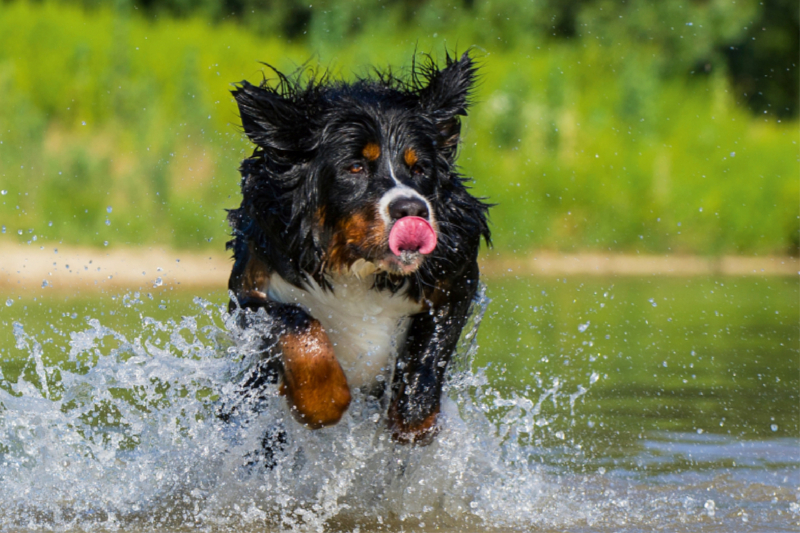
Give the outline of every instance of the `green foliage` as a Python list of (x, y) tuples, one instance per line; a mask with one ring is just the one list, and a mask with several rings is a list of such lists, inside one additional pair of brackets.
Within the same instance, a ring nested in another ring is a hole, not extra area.
[[(310, 3), (304, 0), (113, 0), (118, 9), (136, 9), (155, 17), (168, 15), (182, 17), (201, 15), (211, 21), (235, 21), (264, 36), (281, 36), (308, 44), (313, 48), (338, 48), (342, 41), (386, 28), (393, 33), (423, 32), (445, 35), (457, 28), (467, 29), (473, 43), (490, 48), (512, 49), (533, 39), (548, 41), (603, 42), (612, 53), (641, 46), (649, 50), (655, 49), (660, 67), (664, 73), (683, 74), (699, 69), (703, 71), (720, 70), (729, 74), (747, 105), (757, 112), (766, 111), (784, 116), (796, 116), (800, 77), (797, 62), (797, 51), (800, 44), (800, 12), (792, 0), (691, 0), (681, 1), (625, 0), (384, 0), (380, 2), (320, 0)], [(62, 0), (89, 6), (103, 5), (103, 0)]]
[[(500, 16), (513, 5), (474, 3), (474, 20), (457, 15), (447, 2), (432, 1), (406, 4), (388, 3), (383, 17), (371, 16), (366, 3), (308, 18), (305, 39), (265, 36), (234, 22), (211, 23), (203, 17), (144, 19), (135, 9), (98, 6), (90, 9), (58, 3), (0, 3), (0, 163), (0, 222), (8, 238), (62, 240), (76, 245), (157, 244), (220, 249), (227, 234), (223, 210), (239, 204), (237, 165), (251, 150), (240, 130), (230, 84), (245, 78), (256, 82), (270, 73), (258, 60), (290, 72), (310, 58), (346, 78), (368, 72), (369, 65), (409, 65), (415, 50), (441, 53), (445, 46), (481, 45), (473, 51), (482, 65), (482, 77), (466, 127), (460, 161), (466, 174), (475, 176), (475, 191), (500, 205), (491, 212), (496, 245), (500, 252), (522, 252), (535, 247), (719, 254), (785, 252), (796, 245), (798, 228), (798, 124), (769, 114), (755, 118), (738, 104), (723, 68), (677, 76), (674, 65), (690, 66), (715, 51), (711, 35), (734, 39), (742, 32), (729, 8), (720, 2), (689, 3), (691, 18), (678, 27), (665, 24), (686, 18), (686, 11), (671, 4), (641, 11), (642, 20), (621, 21), (613, 3), (592, 2), (573, 18), (582, 39), (549, 40), (541, 37), (545, 3), (519, 8), (519, 19), (540, 24), (526, 34)], [(274, 2), (279, 15), (291, 2)], [(650, 23), (655, 27), (651, 33), (636, 33)]]

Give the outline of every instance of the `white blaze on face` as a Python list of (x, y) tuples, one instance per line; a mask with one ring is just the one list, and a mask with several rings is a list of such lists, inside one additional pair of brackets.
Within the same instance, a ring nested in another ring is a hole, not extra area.
[(414, 189), (402, 184), (398, 184), (384, 194), (379, 203), (379, 213), (388, 229), (390, 229), (394, 221), (389, 213), (389, 207), (394, 200), (401, 198), (415, 198), (421, 200), (425, 204), (429, 214), (431, 223), (434, 224), (433, 215), (433, 211), (430, 204), (427, 199)]
[(425, 204), (429, 214), (429, 221), (435, 229), (434, 212), (430, 203), (423, 195), (399, 181), (395, 174), (393, 165), (389, 162), (388, 166), (390, 175), (395, 184), (395, 186), (385, 193), (379, 202), (379, 213), (383, 220), (387, 229), (390, 229), (394, 221), (389, 213), (389, 207), (394, 200), (401, 198), (415, 198), (421, 200)]

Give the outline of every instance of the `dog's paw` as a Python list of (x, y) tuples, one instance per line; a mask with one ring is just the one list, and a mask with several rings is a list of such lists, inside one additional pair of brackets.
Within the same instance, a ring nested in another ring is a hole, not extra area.
[(402, 444), (408, 444), (424, 446), (430, 444), (439, 431), (439, 425), (437, 424), (438, 410), (432, 413), (420, 421), (408, 422), (401, 418), (395, 406), (389, 411), (388, 424), (393, 440)]

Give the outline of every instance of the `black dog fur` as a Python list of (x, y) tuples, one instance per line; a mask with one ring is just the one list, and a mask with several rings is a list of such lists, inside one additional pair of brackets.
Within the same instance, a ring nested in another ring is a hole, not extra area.
[[(442, 70), (430, 59), (414, 67), (406, 80), (384, 72), (349, 84), (324, 77), (285, 76), (277, 72), (277, 82), (255, 86), (243, 81), (234, 91), (245, 133), (257, 148), (241, 165), (243, 203), (228, 215), (234, 238), (228, 244), (236, 259), (228, 286), (235, 296), (229, 307), (255, 311), (263, 307), (275, 326), (264, 335), (274, 338), (261, 371), (270, 379), (251, 378), (248, 386), (258, 388), (278, 378), (295, 416), (312, 429), (337, 422), (349, 403), (349, 375), (344, 378), (336, 357), (343, 348), (331, 345), (328, 333), (306, 305), (288, 299), (275, 287), (290, 285), (304, 297), (324, 298), (319, 291), (336, 296), (342, 283), (365, 283), (382, 298), (403, 298), (419, 308), (409, 313), (386, 375), (391, 384), (387, 423), (394, 438), (400, 442), (427, 443), (434, 436), (445, 374), (479, 283), (477, 257), (481, 236), (488, 242), (487, 204), (471, 195), (455, 164), (461, 129), (460, 117), (466, 115), (477, 68), (468, 53), (455, 60), (448, 55)], [(400, 257), (390, 251), (387, 240), (393, 224), (403, 216), (417, 216), (429, 221), (438, 239), (433, 253), (423, 255), (412, 250)], [(381, 383), (365, 384), (368, 393), (381, 394)]]

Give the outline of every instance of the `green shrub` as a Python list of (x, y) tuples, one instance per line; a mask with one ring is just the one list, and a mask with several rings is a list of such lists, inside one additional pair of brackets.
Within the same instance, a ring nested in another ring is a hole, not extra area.
[[(415, 50), (440, 52), (447, 46), (481, 43), (484, 48), (472, 50), (482, 65), (482, 76), (466, 126), (460, 162), (465, 173), (475, 177), (475, 192), (499, 204), (491, 213), (497, 251), (521, 253), (536, 247), (709, 254), (784, 252), (796, 246), (798, 227), (798, 122), (754, 116), (738, 105), (723, 71), (686, 78), (665, 73), (658, 53), (668, 45), (627, 40), (544, 41), (533, 34), (492, 45), (491, 20), (468, 23), (463, 18), (437, 26), (438, 34), (422, 34), (399, 23), (404, 13), (398, 8), (355, 33), (332, 27), (334, 18), (318, 18), (319, 27), (303, 44), (260, 35), (233, 23), (211, 23), (202, 18), (146, 20), (135, 12), (99, 7), (89, 10), (65, 4), (13, 2), (0, 5), (0, 176), (0, 224), (6, 227), (5, 239), (52, 240), (88, 245), (157, 244), (220, 249), (227, 233), (224, 209), (238, 205), (238, 164), (251, 150), (240, 131), (236, 109), (229, 92), (232, 83), (246, 78), (256, 82), (269, 72), (258, 60), (290, 72), (310, 58), (346, 78), (368, 72), (368, 65), (409, 65)], [(444, 3), (428, 3), (422, 16), (445, 21)], [(329, 30), (339, 32), (335, 42), (323, 36)], [(678, 38), (676, 53), (690, 53)]]

